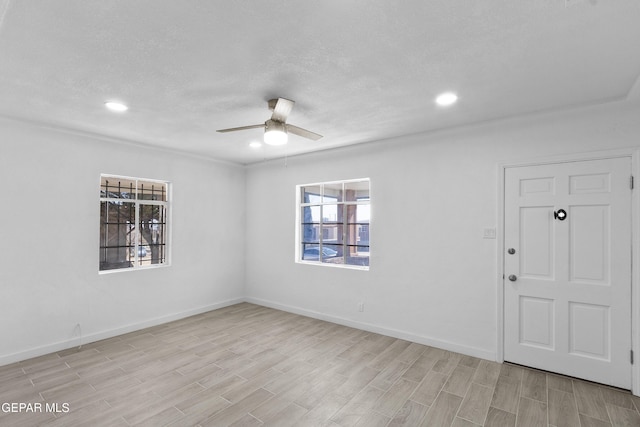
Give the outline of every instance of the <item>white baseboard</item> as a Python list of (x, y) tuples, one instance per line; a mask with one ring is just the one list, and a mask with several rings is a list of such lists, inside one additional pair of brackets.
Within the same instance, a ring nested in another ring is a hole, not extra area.
[(251, 303), (309, 317), (384, 335), (446, 350), (487, 360), (496, 361), (497, 356), (496, 352), (441, 340), (414, 334), (412, 333), (354, 320), (296, 307), (257, 298), (247, 297), (245, 301)]
[(244, 298), (233, 299), (172, 314), (155, 318), (113, 329), (82, 336), (82, 343), (77, 336), (72, 339), (53, 343), (6, 355), (0, 356), (0, 366), (2, 366), (59, 351), (98, 341), (109, 338), (177, 320), (244, 302)]
[[(278, 303), (272, 301), (249, 297), (245, 298), (237, 298), (181, 312), (159, 317), (113, 329), (82, 336), (82, 345), (147, 328), (222, 308), (243, 302), (247, 302), (313, 318), (409, 341), (484, 359), (495, 361), (497, 357), (496, 353), (482, 349), (427, 337), (403, 331), (310, 310)], [(80, 345), (79, 338), (75, 337), (73, 339), (57, 342), (7, 355), (0, 356), (0, 366), (1, 366), (75, 347)]]

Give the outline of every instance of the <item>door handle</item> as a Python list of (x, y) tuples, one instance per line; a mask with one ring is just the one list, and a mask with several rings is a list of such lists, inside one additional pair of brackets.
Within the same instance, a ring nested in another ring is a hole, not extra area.
[(508, 278), (510, 281), (515, 282), (517, 280), (517, 276), (512, 274), (513, 275), (509, 275)]

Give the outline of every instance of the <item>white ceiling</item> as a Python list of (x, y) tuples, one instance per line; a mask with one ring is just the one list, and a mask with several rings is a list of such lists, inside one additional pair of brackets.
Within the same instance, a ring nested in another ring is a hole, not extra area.
[[(246, 164), (267, 159), (536, 112), (605, 102), (625, 98), (640, 74), (640, 0), (540, 0), (532, 1), (404, 0), (400, 2), (352, 0), (299, 1), (288, 0), (180, 1), (157, 0), (0, 0), (0, 115)], [(248, 148), (249, 142), (263, 139), (260, 128), (229, 134), (216, 133), (216, 129), (262, 123), (271, 116), (266, 101), (279, 96), (297, 101), (288, 122), (324, 135), (317, 143), (291, 135), (287, 147)], [(455, 107), (445, 108), (434, 106), (434, 96), (451, 89), (461, 97)], [(130, 106), (126, 113), (117, 114), (105, 110), (103, 103), (114, 98)]]

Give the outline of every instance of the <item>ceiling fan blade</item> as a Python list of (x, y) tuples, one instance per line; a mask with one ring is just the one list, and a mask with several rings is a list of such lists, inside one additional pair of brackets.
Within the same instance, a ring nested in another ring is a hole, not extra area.
[(252, 125), (240, 127), (231, 128), (218, 130), (216, 131), (223, 133), (237, 131), (252, 129), (257, 128), (263, 128), (266, 126), (263, 124), (259, 124), (257, 125)]
[(286, 127), (288, 132), (305, 138), (310, 139), (315, 141), (320, 139), (323, 136), (318, 134), (302, 128), (293, 125), (287, 124)]
[(293, 107), (296, 102), (283, 98), (278, 98), (276, 103), (273, 109), (273, 113), (271, 119), (272, 120), (281, 122), (285, 122)]

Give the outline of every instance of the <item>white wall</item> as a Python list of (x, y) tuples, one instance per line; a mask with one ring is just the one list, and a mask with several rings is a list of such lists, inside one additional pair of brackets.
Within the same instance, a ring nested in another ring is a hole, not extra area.
[[(244, 286), (244, 199), (245, 173), (242, 167), (202, 160), (128, 144), (109, 142), (85, 136), (46, 129), (2, 119), (0, 123), (0, 181), (2, 185), (0, 213), (0, 365), (80, 344), (80, 337), (76, 325), (80, 323), (84, 342), (106, 337), (211, 309), (241, 300)], [(172, 216), (173, 222), (172, 266), (165, 268), (98, 275), (99, 220), (99, 177), (102, 173), (169, 180), (173, 186)]]
[[(483, 239), (483, 228), (498, 226), (498, 164), (571, 153), (640, 146), (640, 109), (627, 101), (601, 106), (490, 123), (453, 130), (405, 137), (333, 151), (324, 152), (256, 165), (247, 169), (246, 295), (250, 301), (359, 327), (490, 359), (496, 359), (497, 275), (496, 240)], [(298, 264), (294, 263), (295, 185), (361, 177), (371, 177), (372, 210), (370, 271), (360, 271)], [(356, 311), (359, 300), (365, 303), (364, 313)]]
[[(3, 188), (0, 210), (0, 365), (80, 344), (76, 324), (80, 322), (84, 343), (247, 299), (255, 302), (492, 359), (496, 352), (496, 241), (481, 238), (483, 228), (497, 226), (498, 194), (498, 164), (555, 155), (640, 146), (640, 107), (625, 101), (602, 106), (485, 124), (460, 129), (406, 137), (264, 163), (245, 168), (65, 132), (55, 131), (0, 118), (0, 178)], [(98, 185), (100, 172), (170, 180), (173, 184), (173, 264), (168, 268), (98, 275)], [(296, 264), (294, 260), (295, 192), (296, 184), (370, 176), (373, 196), (370, 272)], [(360, 300), (366, 305), (363, 313), (356, 311)]]

